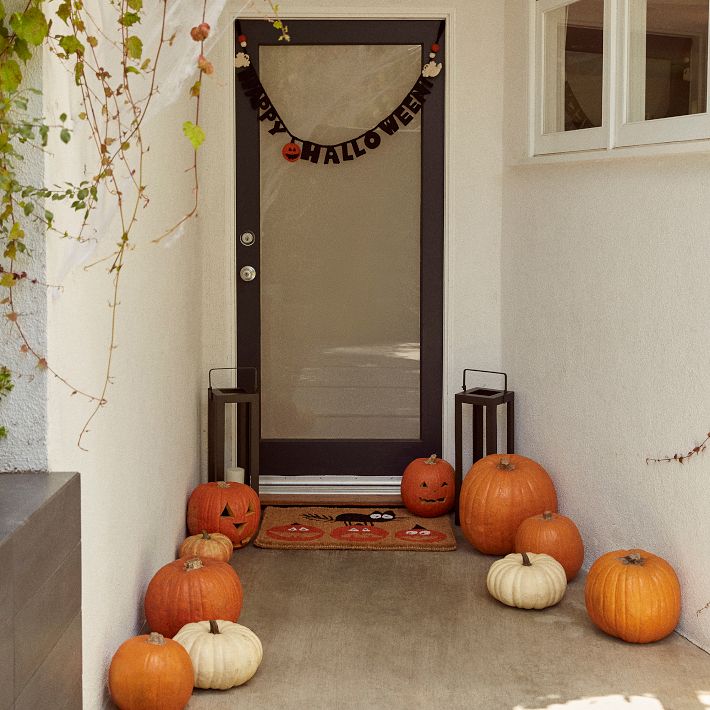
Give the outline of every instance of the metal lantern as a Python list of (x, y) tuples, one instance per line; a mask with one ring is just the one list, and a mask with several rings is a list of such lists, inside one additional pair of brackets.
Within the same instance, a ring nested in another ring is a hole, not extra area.
[[(455, 465), (457, 502), (456, 509), (456, 522), (459, 523), (458, 502), (463, 476), (463, 438), (462, 425), (464, 405), (472, 405), (472, 465), (484, 456), (498, 452), (498, 430), (497, 419), (499, 406), (506, 405), (507, 411), (506, 440), (505, 453), (514, 453), (514, 392), (507, 389), (507, 374), (503, 372), (480, 370), (467, 368), (463, 370), (462, 392), (455, 394)], [(475, 372), (504, 375), (504, 389), (500, 390), (481, 387), (466, 390), (466, 376), (467, 372)], [(485, 438), (484, 435), (484, 420), (485, 422)]]
[[(208, 408), (208, 481), (240, 480), (236, 478), (229, 479), (225, 474), (231, 471), (244, 471), (243, 482), (249, 485), (258, 493), (259, 487), (259, 451), (260, 405), (256, 368), (214, 368), (209, 371)], [(212, 372), (230, 370), (237, 373), (237, 387), (227, 388), (215, 388), (212, 384)], [(252, 377), (249, 386), (240, 386), (240, 375), (249, 373)], [(236, 463), (236, 467), (229, 467), (228, 462)]]

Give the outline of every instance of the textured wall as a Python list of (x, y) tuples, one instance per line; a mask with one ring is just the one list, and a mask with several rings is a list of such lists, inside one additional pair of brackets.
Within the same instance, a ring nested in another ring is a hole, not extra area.
[[(2, 318), (0, 329), (0, 365), (6, 365), (13, 373), (14, 389), (0, 404), (0, 425), (6, 426), (9, 437), (0, 440), (0, 471), (23, 470), (47, 470), (47, 373), (35, 368), (35, 358), (20, 352), (21, 341), (13, 328)], [(46, 354), (47, 291), (44, 286), (22, 281), (14, 290), (15, 309), (21, 316), (22, 327), (31, 345), (42, 355)], [(32, 253), (24, 256), (15, 265), (14, 270), (27, 272), (30, 277), (46, 283), (46, 251), (44, 230), (29, 222), (26, 226), (27, 244)], [(27, 184), (42, 185), (44, 176), (44, 162), (42, 153), (34, 148), (24, 151), (25, 159), (20, 168), (21, 179)], [(25, 86), (42, 89), (42, 57), (37, 57), (25, 65)], [(30, 111), (41, 115), (42, 105), (41, 97), (31, 96)], [(4, 267), (9, 269), (9, 262), (0, 259)], [(0, 298), (4, 297), (6, 289), (1, 289)]]
[(527, 30), (524, 0), (512, 0), (507, 4), (506, 143), (510, 150), (505, 180), (503, 235), (503, 359), (518, 395), (519, 452), (535, 457), (551, 472), (560, 494), (561, 511), (577, 520), (587, 546), (586, 566), (603, 552), (636, 545), (667, 557), (679, 573), (684, 595), (681, 633), (710, 649), (710, 612), (694, 613), (710, 600), (710, 520), (707, 516), (709, 452), (685, 464), (645, 464), (645, 457), (688, 451), (710, 430), (709, 330), (706, 325), (710, 294), (707, 271), (710, 255), (707, 221), (710, 210), (709, 155), (663, 156), (551, 165), (511, 166), (514, 159), (522, 155), (526, 125)]
[[(199, 451), (198, 394), (200, 367), (200, 244), (192, 221), (181, 237), (157, 246), (149, 241), (189, 210), (193, 197), (189, 173), (192, 151), (181, 131), (182, 122), (193, 115), (186, 92), (170, 96), (161, 94), (152, 122), (145, 126), (144, 140), (151, 146), (143, 177), (151, 201), (148, 209), (140, 209), (138, 228), (134, 231), (135, 249), (127, 255), (119, 299), (117, 347), (108, 404), (92, 422), (83, 452), (76, 446), (77, 437), (90, 412), (89, 404), (53, 380), (49, 386), (49, 450), (51, 470), (80, 470), (82, 478), (82, 521), (84, 710), (101, 708), (106, 692), (106, 671), (113, 653), (124, 640), (138, 632), (143, 624), (143, 597), (148, 581), (158, 568), (174, 559), (178, 543), (184, 535), (186, 498), (197, 481)], [(51, 359), (69, 380), (91, 392), (100, 391), (108, 351), (112, 281), (104, 264), (85, 272), (80, 264), (108, 255), (120, 237), (113, 206), (107, 200), (99, 209), (100, 228), (95, 241), (80, 247), (68, 241), (51, 240), (48, 262), (49, 277), (66, 286), (63, 295), (49, 304), (49, 345)], [(65, 111), (77, 115), (72, 78), (50, 58), (46, 66), (45, 109), (51, 117)], [(57, 151), (47, 164), (47, 183), (82, 174), (92, 147), (79, 130), (68, 154)], [(166, 51), (162, 79), (190, 56), (180, 44)], [(149, 34), (157, 28), (155, 16), (145, 21), (146, 54), (150, 53)], [(94, 17), (100, 17), (100, 8), (94, 7)], [(180, 28), (171, 24), (168, 34)]]

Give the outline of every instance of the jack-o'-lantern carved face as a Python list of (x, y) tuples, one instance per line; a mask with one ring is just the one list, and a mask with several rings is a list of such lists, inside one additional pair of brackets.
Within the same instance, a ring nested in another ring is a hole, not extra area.
[(410, 542), (420, 543), (424, 544), (436, 542), (446, 539), (446, 535), (442, 532), (427, 529), (417, 524), (413, 528), (406, 530), (400, 530), (395, 533), (395, 538)]
[(200, 485), (193, 492), (188, 503), (188, 529), (192, 535), (204, 530), (209, 533), (218, 532), (227, 536), (236, 548), (245, 546), (257, 532), (260, 520), (260, 504), (259, 497), (253, 489), (243, 483), (218, 481)]
[(416, 514), (425, 517), (434, 517), (445, 514), (453, 508), (455, 500), (455, 476), (453, 468), (447, 462), (433, 455), (427, 459), (416, 459), (408, 465), (402, 477), (401, 488), (402, 499), (407, 509)]
[(274, 527), (266, 531), (267, 536), (277, 540), (298, 541), (306, 542), (318, 539), (324, 535), (324, 531), (318, 528), (297, 523)]
[(300, 146), (293, 142), (289, 142), (283, 146), (282, 151), (282, 155), (287, 161), (292, 163), (296, 161), (300, 158), (301, 150)]
[(348, 540), (367, 543), (368, 542), (375, 542), (383, 539), (387, 537), (389, 533), (384, 529), (366, 525), (352, 525), (334, 528), (330, 534), (333, 538), (341, 540)]

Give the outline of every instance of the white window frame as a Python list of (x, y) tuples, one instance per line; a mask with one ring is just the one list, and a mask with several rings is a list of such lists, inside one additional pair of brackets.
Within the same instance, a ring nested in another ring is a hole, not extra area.
[[(700, 140), (710, 138), (710, 114), (706, 105), (706, 112), (688, 115), (634, 122), (626, 122), (630, 97), (630, 71), (631, 67), (630, 54), (630, 35), (632, 3), (639, 0), (620, 0), (618, 19), (618, 45), (621, 50), (619, 55), (616, 92), (618, 97), (616, 122), (617, 126), (615, 146), (629, 146), (673, 142)], [(710, 101), (710, 65), (706, 73), (706, 102)], [(707, 58), (710, 64), (710, 52)]]
[(530, 36), (530, 80), (529, 153), (531, 157), (560, 153), (606, 151), (634, 146), (646, 146), (666, 143), (710, 140), (710, 50), (708, 54), (707, 89), (707, 109), (706, 113), (633, 122), (625, 121), (629, 104), (630, 40), (629, 36), (631, 3), (643, 0), (605, 0), (604, 13), (604, 45), (602, 113), (602, 127), (545, 134), (543, 130), (544, 106), (544, 76), (545, 46), (544, 15), (548, 12), (571, 4), (577, 0), (529, 0)]
[(534, 138), (534, 155), (574, 151), (582, 151), (607, 148), (608, 143), (611, 89), (609, 62), (613, 34), (607, 30), (611, 21), (611, 5), (615, 4), (615, 0), (606, 0), (604, 12), (604, 65), (602, 99), (602, 126), (598, 127), (552, 133), (543, 133), (544, 110), (545, 104), (544, 98), (545, 60), (547, 49), (545, 42), (546, 35), (544, 25), (546, 13), (572, 4), (578, 0), (530, 0), (534, 27), (532, 52), (533, 58), (534, 74), (533, 117), (531, 121)]

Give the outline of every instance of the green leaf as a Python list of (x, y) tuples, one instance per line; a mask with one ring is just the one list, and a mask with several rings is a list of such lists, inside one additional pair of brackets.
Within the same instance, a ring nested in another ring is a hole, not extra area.
[(24, 13), (13, 13), (10, 19), (10, 25), (17, 36), (22, 39), (35, 46), (41, 45), (48, 33), (48, 26), (46, 18), (43, 12), (37, 7), (30, 6)]
[(18, 38), (15, 40), (14, 47), (15, 53), (22, 61), (26, 62), (31, 59), (32, 55), (27, 42), (22, 39)]
[(140, 74), (140, 71), (135, 67), (129, 65), (125, 67), (125, 72), (127, 73)]
[(64, 36), (61, 36), (59, 40), (59, 44), (64, 51), (68, 54), (76, 54), (79, 56), (83, 55), (85, 49), (83, 44), (73, 35), (68, 35)]
[(11, 288), (15, 285), (15, 279), (12, 273), (3, 273), (0, 277), (0, 287)]
[(136, 11), (137, 12), (141, 10), (143, 6), (143, 0), (127, 0), (127, 4), (129, 8)]
[(205, 134), (202, 128), (198, 125), (196, 125), (190, 121), (185, 121), (183, 124), (183, 132), (190, 142), (195, 150), (198, 150), (205, 139)]
[(283, 28), (283, 24), (282, 23), (280, 20), (277, 20), (273, 22), (273, 27), (276, 29), (281, 29)]
[(137, 13), (131, 12), (125, 12), (119, 19), (119, 24), (120, 24), (126, 27), (129, 27), (136, 23), (140, 22), (141, 17)]
[(71, 13), (71, 5), (69, 1), (64, 1), (58, 8), (56, 12), (57, 16), (67, 24)]
[(0, 91), (15, 92), (22, 80), (22, 72), (17, 62), (11, 59), (0, 63)]
[(65, 143), (65, 144), (70, 142), (71, 138), (71, 132), (66, 128), (62, 128), (60, 132), (60, 137), (61, 141)]
[(136, 36), (129, 36), (126, 40), (126, 50), (129, 57), (136, 60), (140, 60), (142, 56), (143, 44), (140, 38)]

